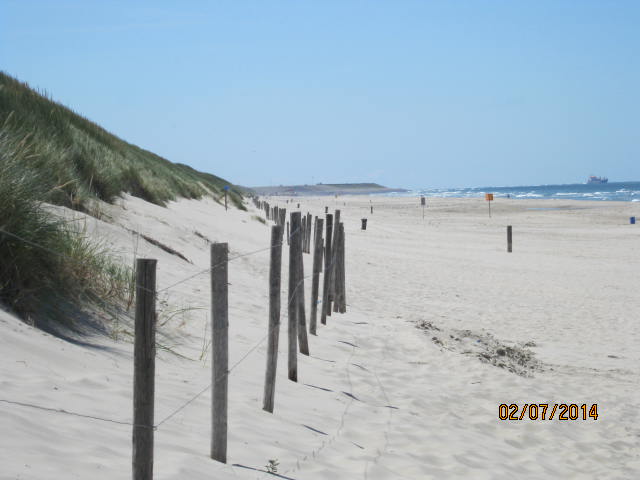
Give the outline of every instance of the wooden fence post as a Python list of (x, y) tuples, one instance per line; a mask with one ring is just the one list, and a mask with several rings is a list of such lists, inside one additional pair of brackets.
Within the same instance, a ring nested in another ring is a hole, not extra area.
[(212, 372), (212, 421), (211, 458), (226, 464), (227, 456), (227, 412), (228, 390), (228, 243), (213, 243), (211, 247), (211, 298), (212, 320), (212, 347), (213, 351)]
[(298, 263), (301, 255), (298, 251), (300, 247), (300, 242), (301, 216), (300, 212), (292, 212), (290, 216), (290, 223), (291, 227), (289, 253), (289, 280), (288, 284), (289, 288), (288, 295), (288, 378), (293, 381), (297, 382), (297, 351), (298, 347), (297, 342), (297, 322), (298, 310), (296, 286), (296, 279), (298, 275), (299, 269)]
[(330, 259), (333, 266), (331, 270), (330, 279), (329, 300), (328, 315), (331, 315), (332, 306), (331, 304), (335, 301), (336, 293), (335, 282), (337, 254), (337, 248), (338, 244), (337, 239), (339, 233), (340, 217), (341, 212), (336, 208), (334, 218), (334, 223), (332, 243)]
[(341, 237), (342, 233), (340, 228), (342, 224), (341, 222), (335, 226), (334, 230), (336, 234), (333, 236), (334, 240), (333, 249), (335, 253), (335, 262), (333, 266), (334, 289), (333, 310), (337, 314), (340, 310), (340, 280), (342, 277), (340, 271), (340, 243), (342, 242)]
[(326, 325), (326, 317), (331, 314), (328, 307), (329, 301), (329, 282), (331, 270), (331, 242), (332, 236), (333, 216), (330, 214), (326, 214), (326, 232), (325, 237), (324, 260), (323, 296), (321, 314), (321, 323)]
[(322, 231), (324, 220), (316, 217), (315, 226), (314, 249), (312, 286), (310, 310), (310, 322), (309, 329), (311, 334), (317, 335), (317, 313), (319, 286), (319, 278), (321, 270), (323, 255), (322, 249), (323, 245)]
[(307, 213), (307, 224), (308, 228), (306, 240), (306, 251), (309, 255), (311, 252), (311, 242), (312, 222), (312, 215), (309, 213)]
[(512, 226), (510, 225), (508, 226), (507, 227), (507, 250), (508, 252), (512, 252)]
[(153, 480), (154, 416), (155, 372), (155, 331), (156, 313), (155, 309), (156, 293), (156, 269), (157, 259), (136, 259), (136, 297), (135, 320), (134, 357), (133, 435), (132, 475), (133, 480)]
[[(302, 244), (300, 249), (298, 265), (298, 274), (296, 280), (296, 302), (298, 306), (298, 325), (297, 329), (299, 348), (300, 353), (309, 356), (309, 347), (307, 333), (304, 294), (304, 266), (302, 252)], [(301, 234), (300, 239), (301, 243), (303, 238)]]
[(340, 288), (339, 293), (340, 297), (339, 308), (339, 313), (346, 313), (346, 286), (345, 263), (345, 238), (344, 225), (342, 222), (340, 225), (340, 241), (339, 254), (340, 276)]
[(301, 249), (302, 253), (306, 253), (305, 250), (305, 242), (307, 226), (306, 223), (306, 216), (302, 216), (304, 217), (301, 217)]
[(280, 299), (281, 277), (282, 243), (282, 235), (283, 229), (281, 225), (271, 227), (271, 249), (269, 279), (269, 321), (267, 361), (263, 405), (263, 409), (268, 412), (273, 413), (278, 349), (280, 322), (280, 315), (281, 303)]
[(335, 243), (334, 248), (336, 251), (336, 259), (334, 275), (335, 277), (335, 299), (333, 307), (333, 311), (337, 313), (343, 313), (342, 296), (343, 298), (343, 267), (344, 269), (343, 256), (344, 224), (340, 223), (337, 227), (336, 245)]
[[(319, 225), (318, 221), (319, 223), (320, 218), (316, 216), (315, 219), (315, 227), (314, 246), (315, 244), (315, 238), (319, 235), (320, 235), (322, 248), (324, 248), (324, 240), (323, 235), (324, 219)], [(323, 262), (321, 259), (320, 263), (319, 272), (323, 272)], [(324, 252), (322, 252), (322, 258), (324, 258)]]

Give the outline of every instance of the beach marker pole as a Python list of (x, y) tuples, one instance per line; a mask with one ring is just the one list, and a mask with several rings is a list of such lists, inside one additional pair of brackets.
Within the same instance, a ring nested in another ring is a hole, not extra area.
[(512, 252), (512, 227), (513, 226), (509, 225), (507, 227), (507, 250), (509, 253)]
[(491, 201), (493, 201), (494, 197), (493, 193), (486, 193), (485, 195), (485, 199), (488, 203), (489, 209), (489, 218), (491, 218), (491, 208), (490, 210)]
[(281, 279), (282, 239), (283, 229), (281, 225), (271, 227), (271, 252), (269, 276), (269, 321), (267, 361), (263, 405), (263, 410), (273, 414), (278, 350), (280, 323), (281, 297), (280, 299)]
[(225, 187), (224, 185), (225, 201), (225, 208), (226, 212), (228, 210), (227, 199), (227, 193), (229, 189), (229, 187), (227, 184)]
[(155, 379), (155, 332), (156, 312), (155, 308), (156, 292), (156, 269), (157, 259), (136, 259), (136, 296), (135, 319), (134, 356), (133, 435), (132, 476), (133, 480), (153, 480), (154, 413)]
[(228, 393), (228, 243), (213, 243), (211, 247), (211, 288), (212, 332), (212, 417), (211, 458), (223, 463), (227, 462), (227, 415)]

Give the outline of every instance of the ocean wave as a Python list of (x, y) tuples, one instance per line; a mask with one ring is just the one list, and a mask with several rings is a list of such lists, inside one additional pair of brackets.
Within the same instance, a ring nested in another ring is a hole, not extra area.
[(456, 198), (483, 198), (485, 193), (493, 193), (496, 199), (503, 199), (507, 197), (514, 199), (570, 199), (590, 201), (602, 201), (606, 200), (621, 201), (640, 201), (640, 182), (619, 182), (613, 185), (593, 185), (583, 184), (551, 185), (499, 187), (490, 186), (478, 187), (463, 187), (459, 186), (447, 188), (429, 188), (413, 189), (408, 192), (385, 194), (389, 196), (400, 197), (409, 197), (419, 195), (423, 195), (427, 197)]

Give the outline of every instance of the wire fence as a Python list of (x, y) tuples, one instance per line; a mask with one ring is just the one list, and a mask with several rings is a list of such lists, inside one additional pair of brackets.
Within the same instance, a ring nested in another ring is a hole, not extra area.
[[(0, 402), (10, 405), (32, 408), (51, 413), (55, 413), (125, 426), (148, 428), (156, 430), (189, 406), (210, 389), (213, 384), (225, 376), (228, 376), (254, 352), (259, 348), (274, 330), (269, 328), (267, 333), (254, 344), (222, 375), (211, 380), (207, 385), (181, 404), (153, 426), (136, 424), (130, 421), (105, 417), (83, 413), (62, 408), (57, 408), (4, 398), (0, 398)], [(0, 225), (0, 233), (46, 252), (74, 263), (80, 263), (79, 259), (51, 249), (46, 246), (25, 238), (7, 230)], [(220, 262), (181, 279), (165, 287), (155, 291), (155, 295), (168, 291), (199, 276), (210, 273), (225, 262)], [(275, 245), (228, 257), (227, 263), (243, 258), (253, 256), (285, 245), (284, 234), (283, 239)], [(313, 272), (301, 278), (289, 294), (289, 299), (285, 307), (290, 307), (291, 302), (295, 300), (297, 290), (303, 285), (305, 280), (314, 276)], [(102, 302), (104, 306), (114, 307), (112, 304), (100, 298), (93, 299)], [(132, 287), (145, 290), (145, 286), (137, 284), (134, 280)], [(51, 307), (64, 314), (68, 312), (52, 304)], [(290, 232), (289, 238), (303, 229), (300, 228)], [(330, 264), (332, 268), (338, 259), (333, 257)], [(287, 314), (287, 308), (283, 308), (285, 317)], [(309, 224), (306, 228), (312, 228)]]
[[(157, 430), (191, 405), (199, 398), (210, 390), (213, 384), (224, 376), (231, 376), (235, 369), (248, 359), (269, 337), (273, 330), (268, 328), (267, 333), (249, 347), (241, 357), (231, 365), (225, 373), (209, 382), (190, 397), (180, 404), (153, 426), (135, 424), (129, 421), (88, 414), (61, 408), (55, 408), (7, 399), (0, 399), (3, 404), (32, 408), (47, 412), (68, 415), (89, 420), (110, 423), (120, 426), (150, 428)], [(340, 437), (345, 425), (345, 419), (352, 404), (355, 400), (351, 378), (350, 368), (351, 360), (356, 352), (356, 347), (352, 346), (351, 351), (344, 365), (349, 388), (350, 399), (341, 415), (339, 423), (329, 442), (324, 442), (317, 448), (313, 449), (311, 455), (314, 459), (328, 445)], [(199, 276), (211, 273), (215, 268), (221, 266), (222, 262), (180, 279), (163, 288), (156, 290), (155, 295), (169, 291)], [(36, 248), (40, 248), (54, 255), (62, 257), (70, 261), (76, 261), (76, 259), (60, 252), (56, 252), (48, 248), (14, 234), (0, 227), (0, 233), (24, 242)], [(285, 243), (284, 238), (276, 245), (258, 249), (229, 257), (227, 263), (269, 251), (275, 248), (281, 248)], [(311, 272), (301, 278), (289, 294), (289, 299), (284, 308), (283, 318), (287, 316), (287, 311), (299, 288), (304, 285), (304, 281), (313, 277), (315, 273)], [(377, 459), (386, 452), (388, 443), (388, 432), (391, 427), (391, 418), (393, 413), (390, 408), (389, 417), (384, 434), (385, 442), (383, 450), (377, 452)], [(374, 370), (375, 377), (385, 401), (389, 403), (387, 392), (378, 375)], [(286, 470), (285, 474), (299, 470), (302, 459), (296, 458), (296, 467)], [(338, 260), (337, 256), (332, 256), (328, 267), (333, 268)], [(293, 236), (298, 230), (288, 233), (289, 237)], [(264, 476), (271, 472), (262, 470)], [(227, 465), (232, 471), (234, 466)], [(320, 297), (318, 304), (323, 301)], [(353, 308), (352, 303), (347, 306)], [(358, 341), (354, 337), (354, 344)], [(134, 287), (143, 287), (135, 284)]]

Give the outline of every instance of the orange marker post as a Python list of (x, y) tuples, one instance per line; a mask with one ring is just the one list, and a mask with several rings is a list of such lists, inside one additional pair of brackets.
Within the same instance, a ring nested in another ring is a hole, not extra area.
[(488, 203), (489, 207), (489, 216), (491, 219), (491, 211), (490, 209), (491, 201), (493, 201), (494, 197), (493, 193), (486, 193), (485, 195), (485, 199)]

